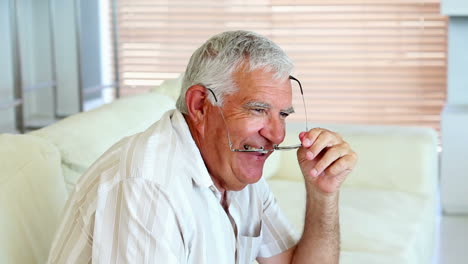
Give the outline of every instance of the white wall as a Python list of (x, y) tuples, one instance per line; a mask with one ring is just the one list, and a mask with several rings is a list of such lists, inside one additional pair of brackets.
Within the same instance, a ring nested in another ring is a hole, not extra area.
[[(42, 84), (55, 82), (57, 86), (57, 110), (55, 114), (54, 109), (53, 86), (51, 86), (23, 93), (24, 99), (23, 106), (26, 126), (42, 124), (36, 120), (54, 120), (55, 116), (66, 116), (74, 114), (80, 111), (80, 88), (87, 89), (109, 83), (109, 78), (102, 78), (103, 69), (102, 50), (110, 47), (102, 45), (102, 26), (100, 22), (100, 16), (102, 1), (84, 0), (79, 1), (81, 10), (83, 14), (81, 20), (76, 19), (75, 0), (22, 0), (17, 2), (17, 23), (19, 46), (18, 44), (22, 89)], [(0, 36), (2, 40), (0, 44), (0, 103), (11, 103), (13, 99), (13, 66), (12, 41), (10, 29), (10, 4), (16, 0), (1, 0), (0, 5)], [(10, 131), (6, 126), (13, 127), (15, 122), (14, 109), (0, 111), (0, 132)], [(81, 41), (78, 45), (77, 28), (81, 29)], [(100, 90), (96, 94), (87, 97), (100, 96)], [(81, 24), (77, 27), (76, 21), (81, 21)], [(48, 7), (50, 2), (53, 8)], [(80, 80), (80, 71), (83, 73)]]
[(78, 57), (76, 41), (75, 8), (73, 0), (53, 0), (55, 23), (54, 22), (55, 33), (55, 48), (56, 54), (55, 58), (56, 66), (58, 90), (58, 110), (57, 112), (59, 116), (67, 116), (78, 112), (79, 108), (78, 65)]
[(102, 65), (101, 64), (102, 79), (103, 83), (107, 84), (111, 84), (113, 81), (113, 76), (111, 75), (112, 69), (109, 69), (112, 65), (111, 57), (113, 56), (111, 47), (113, 43), (113, 39), (111, 38), (111, 34), (106, 34), (106, 31), (112, 30), (112, 19), (110, 11), (112, 7), (110, 1), (99, 1), (100, 5), (100, 28), (101, 36), (100, 34), (101, 41), (100, 39), (101, 48), (100, 46), (101, 51)]
[(468, 12), (468, 1), (464, 0), (442, 0), (441, 3), (441, 13), (444, 14), (451, 16), (467, 16)]
[(82, 82), (84, 97), (85, 100), (90, 100), (101, 97), (101, 92), (98, 88), (103, 85), (101, 69), (102, 62), (101, 47), (101, 35), (107, 32), (101, 32), (100, 19), (101, 8), (100, 1), (90, 0), (81, 0), (80, 11), (82, 15), (81, 24), (81, 64)]
[(447, 103), (451, 105), (463, 105), (468, 104), (468, 9), (466, 17), (450, 17), (449, 24), (448, 51), (448, 92)]
[[(12, 68), (11, 39), (9, 9), (8, 1), (0, 1), (0, 39), (3, 39), (0, 42), (0, 105), (3, 104), (11, 103), (13, 99), (13, 75)], [(12, 108), (8, 110), (0, 110), (0, 128), (6, 131), (13, 130), (14, 126), (14, 112)]]
[(444, 0), (442, 3), (442, 13), (449, 16), (448, 57), (448, 91), (446, 104), (443, 111), (441, 124), (442, 138), (441, 179), (441, 186), (442, 204), (445, 214), (468, 214), (468, 105), (468, 6), (468, 1), (464, 0)]
[[(53, 82), (52, 71), (51, 51), (49, 19), (47, 0), (25, 0), (21, 1), (17, 1), (17, 6), (18, 18), (17, 27), (19, 34), (19, 42), (21, 65), (22, 88), (25, 89), (41, 84)], [(38, 118), (45, 119), (53, 119), (53, 114), (52, 87), (45, 86), (42, 88), (23, 92), (24, 100), (24, 106), (25, 124), (28, 125), (34, 120)]]

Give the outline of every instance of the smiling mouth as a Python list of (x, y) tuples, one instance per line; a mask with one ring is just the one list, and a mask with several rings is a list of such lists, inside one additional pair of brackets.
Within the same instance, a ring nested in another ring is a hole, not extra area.
[(251, 146), (247, 144), (244, 144), (243, 147), (246, 153), (256, 154), (258, 156), (263, 156), (267, 154), (268, 153), (263, 146), (261, 146), (258, 148)]
[(260, 150), (258, 151), (263, 151), (264, 149), (263, 145), (262, 147), (261, 145), (260, 148), (256, 148), (251, 146), (247, 144), (243, 144), (245, 145), (243, 146), (245, 150), (255, 151)]

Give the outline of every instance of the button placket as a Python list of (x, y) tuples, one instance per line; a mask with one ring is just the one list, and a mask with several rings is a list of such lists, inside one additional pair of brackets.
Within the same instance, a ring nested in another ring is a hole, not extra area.
[(229, 212), (229, 209), (230, 205), (228, 205), (228, 209), (226, 211), (223, 207), (221, 203), (222, 199), (222, 195), (214, 185), (211, 185), (209, 188), (210, 190), (213, 194), (216, 199), (217, 207), (216, 205), (217, 210), (217, 214), (222, 215), (227, 221), (224, 222), (226, 226), (227, 229), (231, 229), (232, 231), (231, 235), (234, 239), (234, 243), (235, 257), (236, 260), (235, 263), (239, 264), (238, 261), (238, 253), (237, 253), (239, 245), (238, 238), (237, 226), (235, 221), (232, 217)]
[(240, 210), (239, 205), (235, 199), (235, 193), (233, 192), (229, 192), (228, 195), (230, 197), (226, 197), (228, 198), (229, 204), (227, 212), (226, 212), (231, 221), (231, 223), (235, 232), (236, 244), (236, 249), (235, 253), (236, 261), (234, 261), (238, 264), (240, 264), (239, 261), (240, 261), (239, 256), (240, 241), (239, 238), (239, 228), (238, 224), (240, 220), (239, 211)]

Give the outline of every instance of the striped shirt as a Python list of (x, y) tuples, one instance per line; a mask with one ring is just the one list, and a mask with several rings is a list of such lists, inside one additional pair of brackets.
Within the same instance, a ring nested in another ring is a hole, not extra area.
[(143, 132), (123, 139), (102, 155), (80, 179), (65, 207), (64, 218), (56, 234), (49, 257), (50, 263), (175, 263), (251, 263), (258, 257), (269, 257), (280, 253), (294, 246), (298, 238), (280, 210), (265, 180), (249, 185), (240, 191), (227, 191), (227, 211), (220, 205), (221, 194), (214, 185), (182, 114), (176, 110), (170, 110), (159, 121)]

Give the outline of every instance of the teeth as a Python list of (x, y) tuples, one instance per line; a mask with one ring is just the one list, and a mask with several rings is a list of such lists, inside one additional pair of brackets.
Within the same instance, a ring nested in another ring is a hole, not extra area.
[(243, 146), (245, 150), (253, 150), (251, 149), (256, 150), (264, 150), (264, 147), (262, 146), (258, 148), (255, 148), (249, 145), (246, 144)]

